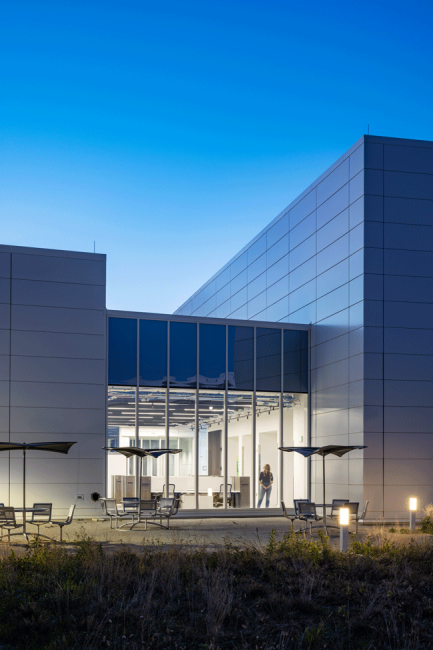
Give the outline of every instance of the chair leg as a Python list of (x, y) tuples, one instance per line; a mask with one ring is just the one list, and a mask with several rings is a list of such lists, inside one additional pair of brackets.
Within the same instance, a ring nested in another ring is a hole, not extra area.
[(358, 520), (356, 520), (356, 536), (358, 536)]
[(8, 543), (10, 546), (10, 529), (8, 529)]
[(61, 544), (63, 540), (62, 539), (63, 526), (61, 524), (60, 529), (60, 542)]

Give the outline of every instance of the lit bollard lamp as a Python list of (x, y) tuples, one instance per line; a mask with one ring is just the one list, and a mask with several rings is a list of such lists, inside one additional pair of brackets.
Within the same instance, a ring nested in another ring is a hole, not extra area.
[(409, 499), (410, 521), (410, 530), (415, 530), (416, 524), (417, 497), (412, 497)]
[(339, 511), (340, 536), (340, 552), (347, 552), (348, 548), (349, 535), (348, 531), (349, 523), (349, 509), (342, 507)]

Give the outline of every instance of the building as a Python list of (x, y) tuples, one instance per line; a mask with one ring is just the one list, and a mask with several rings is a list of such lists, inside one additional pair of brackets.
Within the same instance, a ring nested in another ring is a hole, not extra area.
[[(172, 315), (107, 311), (105, 303), (105, 255), (0, 246), (0, 434), (3, 441), (76, 440), (68, 457), (28, 455), (28, 492), (34, 500), (52, 501), (59, 511), (77, 501), (79, 515), (90, 516), (98, 506), (89, 499), (92, 492), (107, 494), (123, 476), (126, 485), (137, 472), (134, 462), (102, 450), (104, 445), (170, 446), (183, 449), (178, 455), (144, 462), (153, 490), (160, 490), (167, 481), (184, 493), (184, 509), (216, 514), (226, 511), (227, 501), (215, 509), (213, 494), (224, 493), (225, 483), (243, 495), (237, 512), (256, 506), (258, 470), (268, 461), (275, 475), (269, 513), (285, 498), (321, 495), (321, 463), (278, 452), (279, 445), (367, 444), (367, 449), (327, 462), (328, 496), (368, 501), (370, 518), (405, 516), (408, 496), (417, 496), (423, 506), (433, 499), (433, 152), (433, 142), (364, 136)], [(13, 504), (21, 501), (21, 455), (14, 452), (1, 455), (1, 500)]]

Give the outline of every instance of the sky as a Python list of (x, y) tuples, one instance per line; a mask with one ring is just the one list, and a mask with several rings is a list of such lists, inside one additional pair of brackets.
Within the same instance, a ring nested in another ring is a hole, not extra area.
[(433, 140), (433, 51), (431, 31), (433, 8), (432, 0), (357, 1), (207, 0), (114, 1), (110, 0), (1, 0), (0, 13), (0, 244), (94, 252), (107, 253), (107, 305), (108, 309), (172, 313), (368, 130), (373, 135)]

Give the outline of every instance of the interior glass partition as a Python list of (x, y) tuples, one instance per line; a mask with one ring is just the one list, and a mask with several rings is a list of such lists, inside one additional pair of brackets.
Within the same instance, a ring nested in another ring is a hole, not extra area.
[(199, 427), (198, 444), (199, 484), (199, 508), (206, 509), (224, 506), (224, 457), (225, 452), (224, 399), (224, 392), (212, 391), (199, 391)]
[(168, 494), (181, 493), (181, 509), (195, 509), (195, 469), (194, 465), (196, 444), (195, 419), (196, 391), (180, 390), (171, 390), (169, 396), (169, 447), (173, 449), (182, 449), (181, 453), (169, 456), (169, 480), (170, 490)]
[(253, 492), (254, 475), (253, 470), (253, 464), (254, 446), (253, 442), (254, 424), (253, 393), (232, 392), (228, 393), (228, 412), (227, 416), (228, 426), (227, 451), (228, 482), (230, 494), (230, 507), (239, 508), (247, 508), (254, 507)]
[[(166, 391), (164, 390), (139, 388), (138, 417), (138, 446), (147, 449), (157, 449), (166, 447)], [(162, 493), (165, 479), (164, 457), (156, 458), (149, 457), (144, 458), (142, 464), (142, 477), (146, 477), (147, 481), (142, 481), (142, 484), (147, 486), (146, 491), (152, 493)]]

